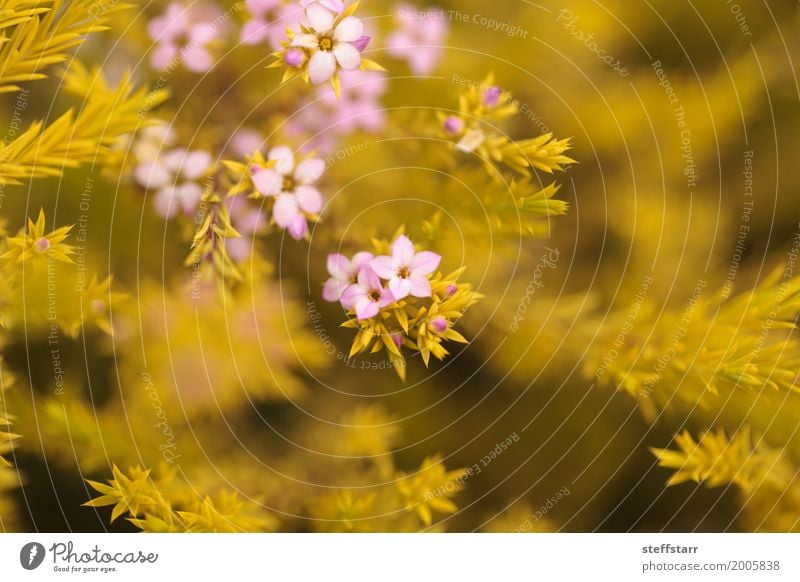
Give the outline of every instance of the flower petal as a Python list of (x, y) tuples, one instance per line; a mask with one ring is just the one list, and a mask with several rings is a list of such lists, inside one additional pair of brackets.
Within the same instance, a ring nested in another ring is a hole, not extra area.
[(333, 38), (338, 41), (354, 42), (361, 37), (364, 29), (363, 23), (359, 18), (352, 16), (347, 16), (335, 27)]
[(200, 73), (208, 71), (214, 65), (214, 58), (204, 45), (190, 45), (185, 46), (181, 53), (185, 68), (191, 72)]
[(392, 257), (385, 255), (373, 258), (369, 263), (369, 265), (374, 272), (380, 277), (384, 279), (392, 279), (396, 274), (396, 269)]
[(405, 281), (408, 281), (410, 294), (416, 297), (430, 297), (432, 293), (430, 281), (424, 275), (416, 273), (412, 273), (410, 277)]
[(308, 223), (306, 219), (302, 214), (298, 214), (289, 226), (287, 230), (292, 238), (299, 240), (305, 237), (305, 236), (308, 231)]
[(403, 299), (409, 295), (411, 288), (411, 283), (410, 279), (402, 279), (398, 277), (393, 277), (389, 282), (389, 289), (396, 300)]
[(351, 309), (356, 303), (362, 299), (367, 299), (367, 292), (362, 286), (355, 284), (347, 286), (342, 293), (341, 300), (342, 305), (347, 309)]
[(324, 284), (322, 293), (323, 299), (329, 302), (335, 302), (340, 301), (343, 292), (347, 287), (348, 285), (342, 283), (341, 281), (334, 278), (330, 278)]
[(357, 302), (355, 306), (356, 315), (359, 320), (369, 319), (377, 315), (379, 311), (379, 305), (368, 298), (365, 297)]
[(311, 214), (318, 214), (322, 208), (323, 203), (321, 195), (317, 189), (311, 186), (305, 185), (296, 186), (295, 192), (300, 208), (305, 212)]
[(278, 194), (281, 190), (283, 178), (280, 174), (272, 169), (262, 169), (253, 175), (252, 180), (257, 190), (262, 194), (266, 196), (273, 196)]
[(361, 55), (357, 48), (354, 45), (347, 42), (338, 42), (333, 50), (336, 60), (343, 69), (348, 70), (356, 70), (361, 64)]
[(181, 166), (181, 174), (188, 180), (195, 180), (203, 176), (212, 164), (212, 157), (210, 153), (202, 150), (194, 150), (187, 153)]
[(240, 32), (240, 43), (250, 45), (258, 44), (267, 38), (268, 34), (269, 26), (266, 21), (254, 18), (244, 24)]
[(366, 251), (362, 251), (355, 254), (352, 259), (350, 263), (351, 268), (351, 272), (356, 274), (375, 257), (372, 253)]
[(288, 228), (294, 221), (300, 213), (299, 205), (296, 198), (292, 195), (282, 194), (276, 199), (273, 211), (273, 217), (277, 225), (283, 228)]
[(305, 160), (298, 165), (295, 171), (295, 177), (301, 184), (309, 184), (313, 183), (321, 177), (325, 170), (325, 163), (322, 159), (316, 158), (311, 158)]
[(332, 278), (342, 281), (348, 281), (351, 275), (350, 262), (344, 255), (337, 253), (329, 254), (327, 260), (327, 269)]
[(310, 25), (316, 32), (323, 33), (330, 31), (332, 28), (334, 23), (335, 17), (334, 13), (319, 4), (313, 4), (306, 9), (306, 16)]
[(394, 302), (395, 302), (395, 298), (392, 293), (390, 289), (386, 288), (381, 291), (381, 297), (378, 303), (379, 307), (384, 307)]
[(136, 182), (142, 186), (149, 189), (160, 188), (168, 184), (173, 178), (173, 174), (160, 164), (155, 162), (139, 164), (135, 167), (133, 175)]
[(316, 85), (324, 83), (330, 80), (336, 71), (336, 58), (332, 52), (324, 51), (321, 50), (314, 53), (308, 63), (308, 72), (310, 81)]
[(358, 284), (367, 290), (382, 289), (381, 280), (374, 270), (368, 266), (359, 270), (358, 275)]
[(392, 244), (392, 257), (398, 261), (400, 265), (409, 267), (414, 257), (414, 247), (409, 238), (404, 235), (400, 235)]
[(317, 36), (312, 34), (298, 34), (293, 37), (291, 42), (291, 46), (296, 47), (301, 47), (305, 48), (314, 49), (318, 48), (319, 44), (319, 40)]
[(427, 275), (433, 273), (438, 267), (441, 260), (441, 256), (430, 251), (423, 251), (416, 254), (411, 261), (410, 268), (414, 273), (418, 273), (422, 275)]
[(291, 148), (287, 146), (278, 146), (271, 149), (268, 155), (268, 160), (276, 162), (275, 169), (278, 173), (284, 176), (290, 176), (294, 168), (294, 154)]
[(181, 208), (186, 214), (190, 214), (195, 211), (202, 197), (203, 191), (202, 187), (195, 183), (186, 183), (177, 187), (174, 192), (175, 203), (179, 204)]
[(163, 217), (170, 218), (174, 216), (179, 210), (178, 205), (174, 203), (173, 199), (175, 188), (171, 186), (166, 186), (158, 191), (153, 200), (154, 207), (156, 212)]
[(178, 50), (176, 46), (170, 42), (165, 42), (157, 45), (151, 54), (150, 59), (150, 63), (153, 69), (161, 71), (167, 69), (176, 58), (178, 54)]

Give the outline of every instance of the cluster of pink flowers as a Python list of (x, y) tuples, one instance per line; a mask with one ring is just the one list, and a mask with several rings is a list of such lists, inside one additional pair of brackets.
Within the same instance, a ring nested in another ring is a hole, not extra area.
[(305, 11), (306, 21), (305, 28), (307, 32), (292, 35), (290, 47), (284, 54), (285, 65), (296, 68), (307, 66), (308, 76), (312, 84), (328, 83), (340, 70), (350, 71), (358, 69), (362, 61), (361, 54), (369, 41), (369, 37), (363, 35), (364, 27), (363, 22), (355, 16), (347, 16), (340, 18), (340, 9), (345, 8), (342, 3), (329, 0), (320, 0), (309, 3)]
[(429, 278), (437, 269), (441, 260), (441, 256), (430, 251), (415, 252), (413, 243), (406, 235), (401, 235), (392, 243), (391, 255), (375, 256), (368, 252), (358, 252), (350, 259), (340, 254), (332, 254), (328, 257), (327, 266), (330, 277), (326, 282), (323, 289), (323, 298), (330, 302), (340, 302), (345, 309), (354, 311), (359, 320), (375, 317), (383, 308), (410, 295), (422, 298), (431, 296), (432, 292)]
[(441, 58), (443, 50), (443, 43), (448, 27), (443, 10), (435, 8), (429, 8), (421, 12), (413, 6), (407, 4), (403, 4), (398, 7), (396, 18), (399, 27), (389, 37), (386, 44), (390, 55), (398, 59), (407, 61), (411, 72), (417, 75), (428, 75), (433, 72)]
[(204, 150), (189, 150), (183, 147), (172, 147), (175, 142), (175, 136), (168, 126), (160, 125), (144, 129), (138, 138), (133, 150), (137, 163), (133, 171), (134, 180), (143, 187), (149, 190), (155, 190), (154, 206), (157, 213), (167, 218), (173, 217), (180, 211), (187, 215), (193, 215), (203, 194), (203, 187), (200, 181), (213, 167), (213, 159), (210, 153)]
[(315, 157), (310, 157), (296, 164), (294, 151), (287, 146), (276, 146), (269, 151), (268, 160), (274, 163), (274, 167), (264, 168), (254, 164), (250, 168), (253, 184), (257, 192), (266, 197), (274, 198), (272, 215), (275, 222), (279, 227), (286, 229), (293, 238), (298, 240), (304, 238), (308, 231), (308, 217), (317, 215), (321, 211), (323, 203), (321, 194), (313, 185), (325, 172), (325, 161)]
[(338, 137), (360, 130), (370, 133), (379, 133), (386, 125), (386, 113), (381, 101), (387, 87), (385, 74), (373, 71), (360, 71), (356, 73), (347, 72), (340, 74), (341, 82), (341, 94), (339, 98), (330, 87), (319, 87), (313, 100), (302, 107), (287, 125), (287, 131), (294, 134), (308, 134), (314, 147), (326, 154), (334, 153), (339, 144)]
[(246, 0), (245, 4), (250, 17), (240, 30), (240, 43), (250, 45), (256, 45), (267, 41), (274, 50), (280, 49), (280, 44), (286, 35), (286, 27), (296, 24), (299, 8), (286, 3), (282, 0)]
[(171, 3), (163, 14), (148, 23), (147, 32), (156, 45), (150, 56), (151, 66), (157, 70), (166, 70), (174, 68), (181, 64), (190, 72), (201, 73), (210, 70), (214, 63), (213, 46), (226, 33), (226, 22), (217, 6), (212, 3), (196, 3), (188, 6), (176, 1)]

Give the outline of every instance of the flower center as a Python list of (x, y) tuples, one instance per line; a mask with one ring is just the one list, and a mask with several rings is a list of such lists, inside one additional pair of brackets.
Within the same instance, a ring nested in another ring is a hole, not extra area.
[(381, 294), (380, 290), (376, 289), (372, 289), (368, 294), (369, 299), (374, 302), (378, 302), (381, 298)]
[(410, 276), (410, 272), (409, 268), (404, 266), (399, 269), (398, 268), (397, 274), (399, 278), (405, 279), (409, 277)]
[(296, 183), (293, 177), (288, 176), (283, 178), (282, 190), (286, 192), (291, 192), (295, 190)]
[(331, 51), (333, 47), (333, 40), (329, 37), (322, 37), (319, 42), (319, 48), (324, 51)]

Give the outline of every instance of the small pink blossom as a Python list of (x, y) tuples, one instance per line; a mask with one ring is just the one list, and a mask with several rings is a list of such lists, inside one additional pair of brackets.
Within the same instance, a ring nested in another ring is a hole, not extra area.
[[(442, 45), (446, 34), (448, 26), (442, 10), (434, 8), (430, 8), (422, 12), (408, 4), (398, 5), (397, 18), (399, 26), (389, 37), (386, 44), (390, 55), (398, 59), (407, 61), (412, 72), (416, 75), (428, 75), (434, 71), (441, 57), (443, 49)], [(415, 14), (418, 18), (407, 18), (402, 15)]]
[(289, 66), (294, 68), (298, 68), (302, 66), (305, 62), (306, 58), (305, 52), (303, 50), (296, 48), (291, 49), (287, 50), (284, 56), (284, 63)]
[(349, 286), (344, 290), (341, 300), (343, 306), (349, 309), (355, 309), (356, 315), (359, 320), (368, 319), (377, 315), (382, 308), (394, 302), (394, 298), (390, 290), (383, 286), (379, 277), (368, 265), (359, 271), (356, 283)]
[(287, 230), (292, 237), (298, 240), (304, 237), (308, 231), (308, 215), (316, 215), (322, 208), (322, 195), (313, 185), (322, 175), (325, 169), (325, 162), (317, 158), (308, 158), (295, 166), (295, 157), (293, 151), (288, 146), (279, 146), (271, 149), (268, 155), (268, 159), (275, 162), (274, 168), (253, 168), (253, 182), (258, 192), (265, 196), (274, 197), (273, 218), (278, 226)]
[(235, 158), (245, 158), (252, 155), (256, 152), (261, 150), (264, 146), (265, 142), (264, 136), (256, 130), (251, 128), (243, 127), (234, 133), (229, 142), (226, 150)]
[(341, 76), (341, 95), (339, 99), (330, 87), (321, 87), (317, 89), (316, 99), (300, 109), (291, 122), (291, 130), (297, 133), (305, 133), (314, 136), (313, 145), (321, 151), (332, 155), (341, 144), (339, 137), (361, 130), (371, 133), (377, 133), (385, 128), (387, 120), (385, 108), (381, 100), (387, 89), (387, 82), (384, 73), (369, 71), (343, 72)]
[(246, 5), (250, 18), (243, 26), (240, 32), (240, 40), (243, 44), (254, 45), (267, 41), (276, 50), (281, 47), (281, 41), (285, 39), (287, 25), (296, 20), (297, 9), (287, 4), (282, 0), (246, 0)]
[(150, 21), (147, 28), (148, 35), (156, 44), (150, 60), (153, 67), (158, 70), (165, 70), (173, 64), (182, 63), (187, 70), (197, 73), (207, 72), (214, 65), (214, 58), (210, 50), (211, 45), (222, 36), (222, 28), (217, 22), (222, 13), (214, 4), (194, 4), (188, 7), (176, 1), (170, 4), (162, 15)]
[(449, 116), (444, 123), (444, 128), (447, 133), (454, 135), (461, 133), (464, 124), (462, 119), (458, 117), (454, 116)]
[(323, 297), (326, 301), (333, 302), (341, 301), (342, 295), (348, 286), (355, 284), (358, 280), (358, 274), (374, 257), (372, 253), (366, 252), (359, 252), (354, 255), (352, 259), (347, 259), (343, 254), (330, 254), (327, 260), (327, 267), (328, 271), (331, 276), (325, 283), (323, 289)]
[(392, 256), (385, 255), (374, 258), (369, 264), (379, 277), (389, 280), (388, 286), (397, 301), (410, 295), (417, 297), (428, 297), (432, 295), (431, 285), (427, 276), (433, 273), (438, 267), (442, 256), (429, 251), (415, 253), (413, 244), (405, 235), (401, 235), (392, 243)]
[(309, 81), (314, 84), (322, 84), (328, 82), (340, 70), (356, 70), (361, 64), (361, 55), (355, 44), (362, 36), (363, 24), (361, 20), (353, 16), (347, 16), (335, 25), (336, 13), (316, 1), (305, 10), (309, 32), (295, 35), (292, 39), (291, 46), (303, 48), (312, 52), (308, 64)]
[(193, 213), (203, 194), (203, 187), (196, 182), (205, 175), (212, 165), (212, 157), (210, 153), (202, 150), (188, 150), (184, 148), (175, 148), (158, 155), (155, 159), (138, 164), (134, 169), (134, 180), (147, 189), (157, 190), (154, 200), (155, 209), (161, 215), (167, 218), (173, 217), (180, 209), (189, 216)]
[(435, 333), (440, 334), (444, 333), (448, 329), (449, 325), (446, 319), (442, 316), (438, 316), (433, 318), (429, 321), (429, 326)]
[(368, 45), (372, 37), (363, 34), (360, 38), (353, 43), (360, 52), (364, 51)]
[(485, 90), (483, 94), (483, 104), (488, 107), (496, 107), (498, 104), (502, 95), (502, 90), (498, 86), (494, 86)]

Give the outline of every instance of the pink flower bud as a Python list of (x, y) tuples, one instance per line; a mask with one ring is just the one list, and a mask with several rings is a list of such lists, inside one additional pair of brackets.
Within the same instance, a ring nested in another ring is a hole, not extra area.
[(403, 343), (403, 337), (401, 333), (397, 332), (390, 335), (393, 342), (398, 348), (402, 347)]
[(48, 239), (44, 237), (37, 239), (34, 243), (34, 248), (37, 252), (42, 253), (47, 252), (50, 248), (50, 243)]
[(483, 95), (483, 102), (485, 106), (491, 107), (495, 107), (499, 102), (502, 92), (501, 88), (494, 86), (485, 91)]
[(362, 36), (356, 40), (353, 44), (359, 52), (363, 52), (365, 50), (371, 39), (371, 36)]
[(444, 127), (445, 131), (451, 134), (457, 134), (461, 132), (463, 128), (463, 121), (460, 117), (451, 116), (446, 119), (444, 123)]
[(305, 53), (300, 49), (296, 48), (292, 48), (287, 51), (284, 56), (284, 62), (289, 66), (294, 68), (298, 68), (302, 66), (305, 61)]
[(436, 333), (439, 334), (443, 333), (447, 330), (449, 325), (446, 319), (442, 316), (438, 316), (430, 320), (429, 325), (432, 330)]
[(458, 287), (456, 285), (452, 284), (448, 286), (446, 290), (447, 296), (452, 296), (458, 291)]

